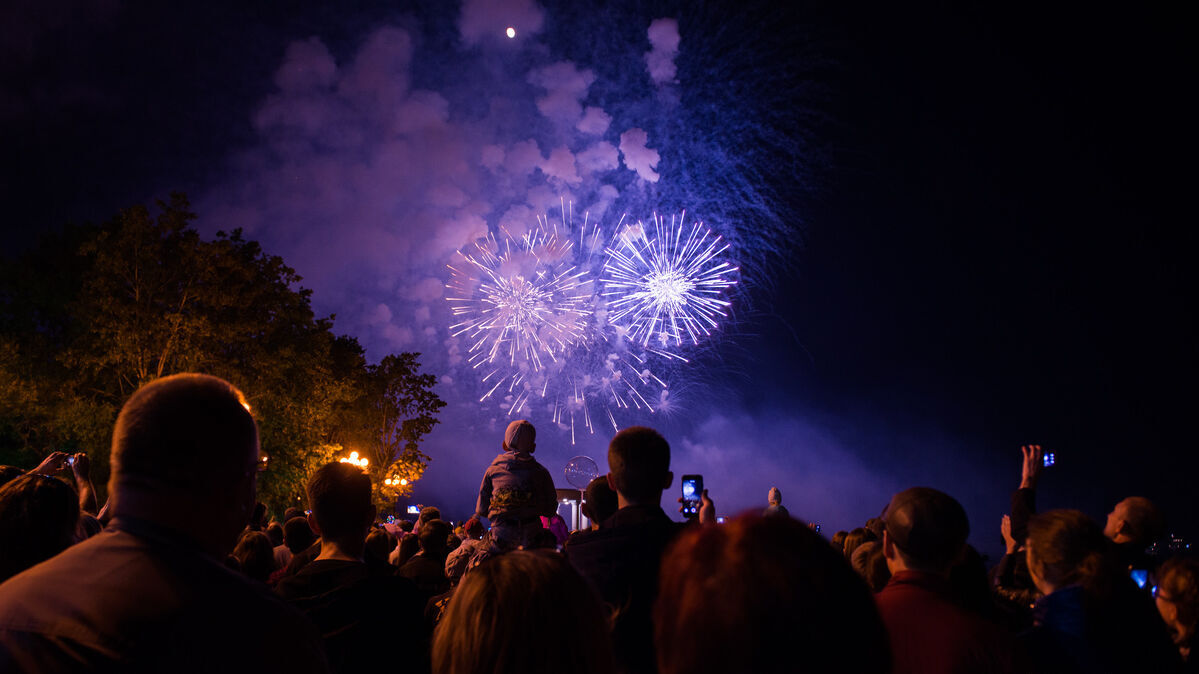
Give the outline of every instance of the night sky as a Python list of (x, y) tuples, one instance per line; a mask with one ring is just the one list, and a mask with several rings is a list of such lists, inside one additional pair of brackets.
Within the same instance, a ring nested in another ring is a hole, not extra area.
[[(66, 221), (105, 221), (119, 209), (182, 190), (192, 198), (204, 234), (239, 226), (303, 275), (318, 314), (337, 314), (336, 330), (357, 336), (374, 360), (391, 351), (419, 350), (450, 405), (425, 448), (434, 459), (414, 495), (457, 519), (468, 515), (482, 471), (498, 448), (506, 415), (479, 406), (446, 332), (441, 263), (478, 233), (543, 214), (564, 198), (602, 223), (685, 208), (736, 243), (744, 275), (728, 323), (671, 381), (676, 411), (626, 420), (660, 427), (672, 443), (674, 474), (702, 472), (722, 514), (765, 505), (767, 488), (778, 485), (791, 512), (831, 530), (857, 527), (906, 485), (927, 484), (957, 495), (971, 516), (974, 544), (995, 555), (1008, 492), (1019, 483), (1020, 444), (1037, 442), (1058, 453), (1041, 486), (1041, 507), (1077, 507), (1098, 518), (1123, 496), (1143, 493), (1165, 506), (1174, 531), (1195, 535), (1195, 459), (1194, 186), (1196, 50), (1180, 8), (1063, 11), (1045, 8), (812, 4), (781, 9), (769, 3), (548, 3), (525, 1), (447, 3), (160, 3), (111, 1), (8, 3), (0, 12), (0, 195), (4, 252), (14, 255)], [(537, 455), (556, 476), (576, 453), (604, 460), (608, 431), (578, 440), (545, 425)], [(622, 135), (635, 127), (648, 133), (643, 146)]]

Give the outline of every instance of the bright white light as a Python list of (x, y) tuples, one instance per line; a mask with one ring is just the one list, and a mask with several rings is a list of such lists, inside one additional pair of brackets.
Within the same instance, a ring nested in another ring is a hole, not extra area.
[(506, 30), (506, 34), (510, 39), (515, 37), (516, 33), (516, 31), (514, 27), (508, 27)]
[(401, 486), (405, 486), (409, 483), (406, 479), (402, 478), (398, 481)]
[(604, 296), (609, 303), (609, 324), (625, 330), (632, 340), (646, 347), (653, 343), (663, 348), (680, 345), (686, 340), (694, 344), (718, 327), (718, 320), (724, 317), (729, 301), (722, 298), (723, 291), (737, 283), (733, 277), (738, 268), (718, 259), (730, 247), (698, 221), (686, 228), (683, 214), (667, 222), (656, 214), (650, 227), (642, 223), (625, 227), (607, 250), (608, 258), (604, 270)]

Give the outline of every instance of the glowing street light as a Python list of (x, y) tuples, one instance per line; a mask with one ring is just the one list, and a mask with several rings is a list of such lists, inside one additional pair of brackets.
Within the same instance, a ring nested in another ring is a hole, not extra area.
[(359, 458), (359, 455), (357, 451), (352, 451), (348, 458), (344, 457), (338, 460), (342, 463), (349, 463), (365, 469), (369, 464), (369, 460), (365, 457)]

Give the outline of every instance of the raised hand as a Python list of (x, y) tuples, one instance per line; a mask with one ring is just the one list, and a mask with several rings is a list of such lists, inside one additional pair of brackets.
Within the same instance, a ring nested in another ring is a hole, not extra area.
[(1023, 456), (1022, 475), (1020, 488), (1035, 489), (1038, 478), (1043, 467), (1043, 448), (1039, 445), (1025, 445), (1021, 447)]
[(1012, 537), (1011, 528), (1011, 520), (1010, 516), (1005, 514), (1002, 518), (1001, 523), (1001, 533), (1005, 542), (1006, 550), (1007, 554), (1013, 554), (1019, 549), (1019, 543)]

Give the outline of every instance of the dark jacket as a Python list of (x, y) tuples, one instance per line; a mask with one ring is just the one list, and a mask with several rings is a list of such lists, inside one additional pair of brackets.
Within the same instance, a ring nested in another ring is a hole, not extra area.
[(648, 506), (628, 506), (619, 510), (601, 525), (598, 530), (577, 532), (568, 539), (565, 550), (570, 562), (596, 589), (605, 603), (616, 612), (612, 635), (615, 658), (619, 671), (638, 673), (657, 671), (653, 642), (652, 607), (657, 594), (660, 560), (665, 549), (684, 526), (671, 520), (659, 506)]
[(319, 637), (306, 618), (258, 584), (228, 569), (181, 534), (146, 522), (119, 517), (103, 532), (0, 584), (0, 671), (245, 672), (285, 671), (294, 673), (327, 671)]
[[(377, 567), (361, 562), (341, 560), (314, 560), (293, 575), (280, 581), (275, 592), (308, 616), (321, 632), (332, 672), (359, 672), (382, 671), (395, 666), (393, 648), (398, 647), (405, 652), (427, 653), (429, 641), (423, 622), (424, 597), (410, 580), (393, 575), (394, 568), (389, 565)], [(426, 671), (429, 664), (412, 662), (414, 671)]]
[(1066, 587), (1038, 600), (1034, 610), (1035, 626), (1020, 637), (1037, 672), (1059, 674), (1085, 673), (1112, 674), (1130, 674), (1144, 672), (1167, 674), (1180, 671), (1182, 663), (1154, 606), (1129, 580), (1121, 578), (1109, 597), (1099, 600), (1088, 595), (1081, 586)]

